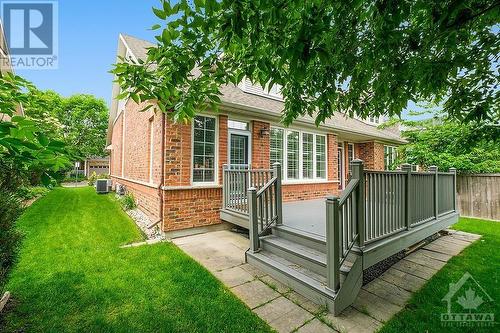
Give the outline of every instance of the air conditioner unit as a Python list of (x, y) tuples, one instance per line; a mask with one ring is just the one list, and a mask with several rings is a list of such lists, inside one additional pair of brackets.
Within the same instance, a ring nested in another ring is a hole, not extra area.
[(125, 186), (124, 186), (120, 184), (116, 184), (116, 189), (115, 189), (117, 194), (120, 195), (125, 195)]
[(107, 193), (109, 192), (108, 185), (108, 180), (106, 179), (99, 179), (97, 180), (96, 181), (96, 192), (99, 193)]

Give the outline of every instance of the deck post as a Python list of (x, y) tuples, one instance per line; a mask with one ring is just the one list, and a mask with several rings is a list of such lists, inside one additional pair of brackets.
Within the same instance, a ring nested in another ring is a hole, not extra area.
[(436, 166), (430, 166), (428, 170), (430, 171), (428, 172), (434, 173), (434, 214), (436, 219), (438, 219), (438, 175), (438, 167)]
[(339, 244), (340, 240), (339, 215), (339, 197), (329, 196), (326, 200), (326, 235), (327, 257), (327, 288), (335, 292), (339, 290), (340, 286), (340, 248)]
[(412, 168), (411, 164), (410, 164), (404, 163), (406, 164), (402, 164), (401, 169), (402, 171), (406, 172), (405, 185), (405, 199), (404, 203), (405, 215), (405, 225), (407, 230), (410, 230), (411, 225), (410, 204), (410, 193), (413, 193), (410, 189), (411, 183), (411, 174)]
[(227, 164), (223, 164), (222, 173), (222, 208), (225, 209), (226, 209), (227, 205), (227, 181), (226, 176), (227, 178), (226, 171), (228, 169), (228, 165)]
[(358, 234), (358, 245), (360, 248), (364, 248), (365, 234), (365, 183), (364, 168), (363, 161), (359, 159), (355, 159), (351, 162), (352, 168), (352, 175), (353, 179), (358, 179), (358, 184), (356, 196), (356, 226)]
[(277, 162), (273, 164), (274, 175), (277, 179), (276, 184), (276, 191), (275, 195), (276, 201), (276, 206), (275, 204), (277, 216), (276, 225), (282, 225), (283, 221), (282, 204), (282, 168), (280, 163), (278, 162)]
[(457, 210), (457, 191), (456, 187), (457, 181), (456, 182), (457, 174), (457, 169), (452, 167), (453, 168), (449, 168), (449, 172), (452, 173), (453, 173), (453, 208), (456, 213)]
[(259, 239), (258, 223), (257, 200), (257, 191), (255, 187), (250, 187), (247, 192), (248, 195), (249, 225), (250, 251), (253, 253), (259, 252), (260, 248)]

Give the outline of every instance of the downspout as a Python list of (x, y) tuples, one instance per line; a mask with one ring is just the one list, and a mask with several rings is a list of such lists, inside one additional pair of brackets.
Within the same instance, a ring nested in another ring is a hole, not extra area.
[(161, 233), (164, 233), (164, 219), (163, 215), (164, 209), (164, 189), (163, 191), (165, 176), (164, 178), (165, 162), (165, 135), (166, 117), (165, 113), (162, 112), (161, 131), (161, 175), (159, 189), (158, 187), (160, 198), (160, 211), (159, 209), (160, 214), (161, 228)]

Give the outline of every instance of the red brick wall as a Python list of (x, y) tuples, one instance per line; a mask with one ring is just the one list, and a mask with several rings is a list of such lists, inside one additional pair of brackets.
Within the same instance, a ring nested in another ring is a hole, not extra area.
[(331, 181), (335, 180), (338, 181), (338, 171), (337, 173), (338, 165), (338, 145), (337, 136), (333, 134), (328, 134), (327, 137), (328, 152), (327, 154), (328, 162), (327, 164), (328, 180)]
[(222, 184), (222, 179), (223, 175), (222, 168), (223, 165), (228, 163), (228, 117), (225, 115), (219, 115), (219, 148), (218, 152), (219, 154), (218, 159), (219, 167), (218, 172), (219, 184)]
[[(251, 164), (253, 169), (270, 169), (270, 153), (269, 149), (270, 145), (270, 134), (269, 136), (270, 125), (269, 123), (258, 121), (252, 121), (252, 159)], [(266, 134), (261, 137), (261, 130), (267, 129), (268, 134)]]
[(291, 201), (304, 200), (324, 198), (329, 195), (339, 195), (338, 184), (335, 182), (327, 182), (323, 183), (303, 184), (282, 184), (283, 196), (283, 201)]
[[(139, 208), (144, 211), (154, 222), (160, 218), (160, 197), (158, 187), (160, 181), (162, 164), (161, 157), (162, 113), (155, 114), (154, 109), (144, 112), (139, 112), (146, 104), (139, 105), (129, 100), (123, 113), (119, 116), (113, 127), (111, 161), (111, 174), (114, 184), (118, 183), (124, 185), (127, 191), (133, 195)], [(151, 138), (150, 127), (153, 131), (153, 138), (152, 179), (150, 179), (150, 158)], [(124, 161), (122, 174), (122, 153)], [(141, 183), (149, 183), (147, 185)]]
[(376, 170), (384, 170), (384, 145), (381, 143), (375, 142), (367, 142), (358, 144), (360, 149), (358, 149), (359, 153), (358, 158), (364, 161), (364, 165), (365, 169)]
[(165, 133), (165, 186), (187, 186), (191, 184), (191, 139), (192, 127), (191, 123), (183, 124), (176, 124), (167, 118)]
[(164, 191), (165, 200), (164, 201), (164, 231), (170, 231), (217, 224), (221, 223), (220, 216), (220, 211), (222, 204), (222, 188), (204, 188), (192, 189), (176, 189)]

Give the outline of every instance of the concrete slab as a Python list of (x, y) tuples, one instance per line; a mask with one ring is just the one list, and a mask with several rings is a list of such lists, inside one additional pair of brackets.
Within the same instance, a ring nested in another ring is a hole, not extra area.
[(304, 325), (308, 321), (314, 318), (314, 316), (285, 297), (280, 297), (254, 310), (255, 313), (264, 320), (277, 331), (289, 333)]
[(344, 332), (361, 333), (371, 333), (377, 330), (382, 327), (382, 323), (371, 317), (359, 311), (352, 307), (348, 307), (347, 309), (343, 311), (340, 315), (334, 316), (330, 313), (321, 318), (330, 325), (335, 328), (336, 331), (344, 333)]
[(252, 274), (247, 271), (239, 266), (234, 267), (223, 270), (217, 271), (213, 274), (229, 288), (243, 284), (252, 281), (256, 278)]
[(280, 294), (273, 290), (269, 287), (259, 280), (255, 280), (232, 288), (230, 289), (245, 303), (252, 309), (253, 309), (281, 296)]
[(314, 319), (298, 329), (296, 332), (299, 333), (335, 333), (338, 331), (336, 331), (318, 319)]
[[(324, 333), (339, 332), (374, 332), (395, 314), (400, 311), (413, 292), (419, 289), (456, 253), (460, 252), (480, 236), (455, 231), (412, 253), (395, 264), (380, 277), (363, 287), (354, 304), (336, 317), (325, 311), (326, 309), (295, 292), (290, 290), (287, 286), (259, 270), (245, 263), (245, 253), (249, 245), (249, 240), (240, 234), (226, 230), (174, 239), (174, 243), (213, 273), (217, 277), (257, 314), (278, 332)], [(311, 218), (309, 209), (308, 214), (309, 227), (321, 235), (321, 214), (316, 214)], [(305, 201), (303, 205), (317, 205), (322, 213), (323, 200)], [(300, 214), (300, 204), (295, 203), (295, 214)], [(297, 222), (300, 220), (288, 219), (289, 223)], [(295, 224), (302, 229), (303, 225)]]

